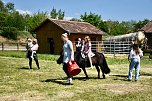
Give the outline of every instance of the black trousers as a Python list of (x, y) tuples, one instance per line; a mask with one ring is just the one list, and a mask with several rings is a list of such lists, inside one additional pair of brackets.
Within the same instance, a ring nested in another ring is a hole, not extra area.
[[(33, 56), (34, 59), (38, 69), (40, 69), (38, 59), (38, 57), (36, 53), (34, 53)], [(28, 55), (29, 53), (28, 59), (29, 57), (29, 64), (31, 70), (32, 68), (32, 59), (30, 54), (31, 54), (29, 51)]]
[(68, 67), (66, 63), (63, 64), (63, 69), (68, 78), (72, 77), (70, 76), (68, 71)]

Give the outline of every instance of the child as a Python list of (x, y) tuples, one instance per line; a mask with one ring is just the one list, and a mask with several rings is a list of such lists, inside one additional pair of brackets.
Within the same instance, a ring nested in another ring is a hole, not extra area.
[(139, 76), (140, 66), (140, 57), (144, 56), (143, 55), (143, 53), (141, 49), (140, 50), (137, 44), (133, 44), (133, 46), (132, 50), (131, 50), (129, 55), (129, 59), (131, 59), (131, 64), (130, 62), (128, 77), (128, 81), (131, 81), (132, 77), (132, 72), (135, 67), (135, 81), (137, 81)]
[(34, 46), (36, 42), (37, 44), (37, 40), (35, 38), (32, 43), (33, 46), (31, 48), (32, 54), (31, 52), (31, 57), (32, 59), (35, 53), (36, 55), (36, 51)]

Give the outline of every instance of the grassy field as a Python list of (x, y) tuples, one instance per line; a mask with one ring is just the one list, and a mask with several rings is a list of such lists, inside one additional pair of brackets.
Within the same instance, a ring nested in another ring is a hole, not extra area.
[(62, 65), (58, 65), (55, 60), (58, 58), (58, 55), (48, 55), (38, 54), (41, 69), (39, 71), (36, 66), (33, 60), (33, 70), (29, 70), (28, 63), (28, 59), (25, 58), (25, 53), (21, 52), (0, 52), (0, 101), (152, 101), (152, 60), (149, 60), (147, 56), (142, 58), (141, 69), (141, 75), (138, 82), (134, 82), (134, 79), (130, 82), (127, 81), (128, 67), (129, 63), (126, 58), (107, 58), (107, 61), (112, 72), (108, 75), (106, 75), (106, 79), (97, 79), (97, 73), (95, 68), (91, 69), (87, 68), (87, 71), (90, 78), (88, 81), (84, 79), (85, 75), (82, 72), (78, 75), (73, 78), (73, 85), (64, 85), (66, 75), (64, 73), (62, 69)]

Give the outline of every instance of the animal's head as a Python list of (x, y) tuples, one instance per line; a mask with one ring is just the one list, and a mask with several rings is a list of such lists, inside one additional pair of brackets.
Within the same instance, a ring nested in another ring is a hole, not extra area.
[(63, 63), (63, 52), (60, 52), (60, 56), (57, 61), (57, 64), (59, 64)]
[(144, 44), (145, 36), (143, 32), (142, 31), (138, 31), (140, 32), (137, 32), (136, 36), (136, 40), (138, 45), (143, 45)]

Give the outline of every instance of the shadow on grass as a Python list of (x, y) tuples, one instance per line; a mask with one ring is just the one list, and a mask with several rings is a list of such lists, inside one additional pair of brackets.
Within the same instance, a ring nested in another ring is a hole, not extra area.
[(152, 76), (152, 74), (146, 73), (141, 73), (140, 76)]
[(127, 77), (129, 76), (127, 75), (109, 75), (112, 76), (117, 77), (112, 80), (119, 80), (124, 81), (128, 81)]
[[(40, 81), (42, 82), (51, 82), (63, 85), (74, 85), (72, 84), (65, 83), (65, 80), (68, 78), (58, 78), (56, 79), (48, 79)], [(84, 77), (74, 77), (71, 79), (75, 80), (79, 80), (84, 81), (91, 79), (99, 79), (96, 77), (89, 77), (89, 79), (87, 79)], [(103, 79), (102, 77), (101, 79)]]
[(87, 80), (86, 77), (74, 77), (73, 80), (80, 80), (85, 81), (91, 79), (100, 79), (98, 80), (103, 79), (105, 78), (92, 77), (89, 77)]
[(20, 67), (22, 68), (17, 68), (20, 69), (29, 70), (29, 67)]
[(42, 82), (51, 82), (63, 85), (74, 85), (72, 84), (67, 83), (64, 81), (64, 77), (63, 79), (50, 79), (40, 81)]

